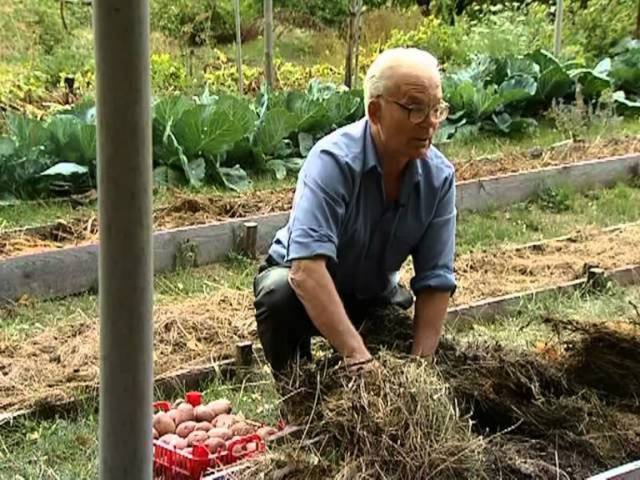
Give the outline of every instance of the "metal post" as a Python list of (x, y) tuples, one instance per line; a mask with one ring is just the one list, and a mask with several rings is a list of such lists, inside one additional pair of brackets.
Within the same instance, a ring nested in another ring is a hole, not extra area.
[(151, 405), (152, 399), (152, 349), (153, 345), (152, 310), (153, 299), (152, 254), (152, 207), (149, 21), (149, 0), (97, 0), (94, 6), (96, 66), (98, 170), (100, 236), (99, 277), (100, 333), (100, 411), (99, 415), (100, 475), (101, 480), (152, 479)]
[(264, 0), (264, 29), (265, 51), (265, 66), (264, 64), (265, 78), (266, 82), (269, 89), (273, 89), (274, 85), (273, 53), (273, 9), (272, 0)]
[(241, 30), (240, 2), (241, 0), (234, 0), (235, 18), (236, 40), (236, 62), (238, 74), (238, 89), (241, 96), (244, 92), (242, 65), (242, 49), (241, 45), (242, 41)]
[(559, 57), (561, 50), (562, 25), (563, 7), (563, 0), (556, 0), (555, 30), (554, 33), (554, 56)]

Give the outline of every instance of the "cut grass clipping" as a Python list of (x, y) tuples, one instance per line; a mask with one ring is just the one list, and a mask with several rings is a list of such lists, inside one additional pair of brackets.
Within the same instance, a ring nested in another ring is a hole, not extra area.
[(489, 342), (456, 344), (447, 341), (442, 346), (435, 365), (382, 351), (378, 356), (384, 369), (354, 379), (343, 372), (331, 356), (315, 366), (301, 365), (281, 385), (288, 419), (304, 426), (304, 435), (277, 449), (246, 473), (244, 478), (252, 478), (349, 479), (559, 479), (582, 478), (638, 457), (640, 453), (640, 410), (636, 401), (640, 394), (640, 383), (628, 380), (623, 373), (640, 372), (640, 329), (628, 324), (628, 330), (601, 324), (582, 324), (554, 321), (554, 327), (566, 337), (557, 347), (561, 353), (553, 358), (538, 353), (510, 350), (498, 344)]

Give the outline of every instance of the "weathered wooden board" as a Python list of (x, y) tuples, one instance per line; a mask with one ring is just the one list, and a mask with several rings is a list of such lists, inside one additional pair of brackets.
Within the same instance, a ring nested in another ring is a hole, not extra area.
[(611, 186), (618, 182), (640, 174), (640, 154), (635, 154), (626, 155), (565, 165), (548, 167), (541, 169), (460, 182), (457, 185), (457, 207), (459, 211), (471, 210), (476, 211), (494, 207), (506, 206), (523, 201), (534, 196), (541, 188), (569, 185), (578, 191), (600, 186)]
[[(553, 294), (566, 294), (579, 288), (583, 288), (587, 281), (586, 277), (573, 281), (523, 292), (485, 299), (480, 301), (458, 306), (449, 310), (447, 316), (447, 324), (454, 328), (459, 328), (468, 323), (481, 320), (498, 315), (504, 315), (517, 312), (525, 303), (529, 303), (537, 297)], [(631, 265), (614, 269), (605, 273), (605, 277), (612, 282), (620, 286), (640, 284), (640, 265)]]
[[(640, 154), (629, 155), (566, 165), (457, 183), (457, 210), (481, 210), (497, 206), (504, 206), (530, 198), (543, 186), (555, 186), (568, 183), (578, 190), (600, 185), (609, 185), (636, 175), (640, 172)], [(98, 278), (98, 245), (74, 247), (15, 257), (0, 261), (0, 304), (15, 301), (24, 295), (43, 298), (55, 298), (74, 294), (97, 288)], [(264, 253), (276, 231), (286, 223), (289, 213), (283, 212), (241, 219), (156, 232), (154, 236), (154, 272), (159, 273), (173, 270), (176, 266), (176, 257), (179, 252), (191, 249), (195, 254), (192, 265), (200, 266), (221, 260), (234, 249), (242, 232), (242, 223), (250, 221), (258, 223), (257, 250)]]

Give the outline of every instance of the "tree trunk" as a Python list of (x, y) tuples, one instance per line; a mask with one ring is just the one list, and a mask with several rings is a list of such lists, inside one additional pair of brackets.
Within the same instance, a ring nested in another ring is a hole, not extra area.
[(359, 52), (360, 38), (362, 18), (363, 0), (357, 0), (357, 7), (355, 23), (354, 48), (354, 58), (353, 77), (352, 88), (357, 88), (359, 77)]
[(235, 19), (236, 39), (236, 63), (238, 75), (238, 90), (240, 95), (243, 95), (244, 91), (243, 81), (242, 62), (242, 58), (241, 45), (242, 41), (241, 32), (240, 1), (239, 0), (234, 0)]
[(640, 39), (640, 0), (638, 0), (638, 6), (636, 20), (636, 24), (635, 33), (634, 37), (637, 39)]
[(265, 66), (264, 64), (265, 78), (268, 89), (273, 89), (274, 85), (273, 53), (273, 7), (272, 0), (264, 0), (264, 29), (265, 51)]
[(559, 57), (561, 50), (562, 27), (563, 5), (563, 0), (556, 0), (556, 13), (555, 20), (554, 43), (554, 56)]
[(347, 49), (345, 61), (345, 70), (344, 85), (350, 88), (352, 86), (353, 58), (355, 40), (356, 18), (356, 4), (358, 0), (350, 0), (348, 17), (347, 34)]

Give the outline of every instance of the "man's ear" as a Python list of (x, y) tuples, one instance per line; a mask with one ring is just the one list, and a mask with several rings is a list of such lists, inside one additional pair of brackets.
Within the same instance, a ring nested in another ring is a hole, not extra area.
[(375, 124), (379, 124), (381, 105), (378, 99), (372, 99), (367, 106), (368, 117), (371, 122)]

